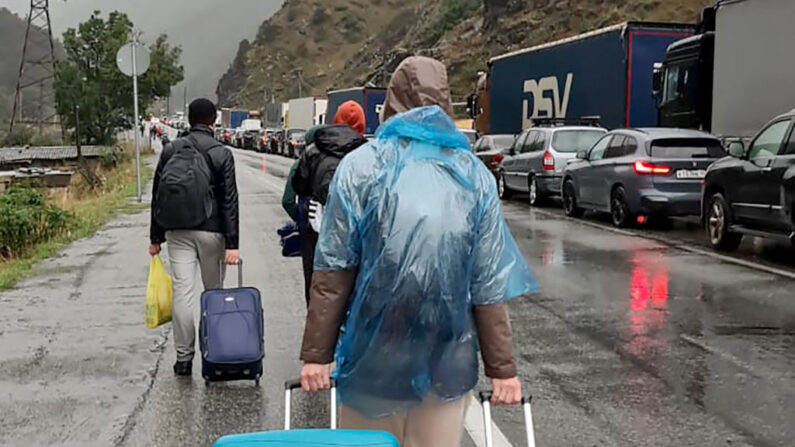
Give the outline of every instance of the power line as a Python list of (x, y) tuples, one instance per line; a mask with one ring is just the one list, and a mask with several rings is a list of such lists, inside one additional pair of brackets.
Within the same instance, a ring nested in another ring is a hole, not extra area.
[[(9, 131), (12, 132), (16, 123), (36, 122), (41, 133), (44, 122), (53, 117), (54, 113), (45, 116), (46, 100), (52, 97), (52, 88), (51, 81), (54, 76), (54, 67), (55, 57), (49, 9), (49, 0), (30, 0), (30, 11), (27, 17), (26, 28), (11, 117)], [(34, 57), (32, 50), (34, 44), (42, 45), (42, 33), (46, 36), (45, 44), (48, 44), (48, 48), (44, 49), (44, 53)], [(33, 104), (32, 108), (37, 111), (35, 117), (24, 117), (23, 98)]]

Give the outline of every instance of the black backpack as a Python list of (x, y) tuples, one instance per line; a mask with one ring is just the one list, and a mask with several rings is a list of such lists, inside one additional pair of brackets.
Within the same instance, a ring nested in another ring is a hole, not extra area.
[(167, 230), (188, 229), (196, 228), (210, 218), (213, 212), (214, 200), (211, 182), (213, 176), (207, 154), (201, 152), (198, 148), (195, 140), (189, 136), (173, 141), (175, 151), (164, 166), (155, 196), (154, 217), (158, 224)]

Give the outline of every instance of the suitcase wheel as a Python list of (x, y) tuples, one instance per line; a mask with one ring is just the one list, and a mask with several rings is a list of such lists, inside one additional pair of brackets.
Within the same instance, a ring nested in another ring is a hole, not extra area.
[(260, 386), (260, 379), (255, 379), (255, 386), (258, 387)]
[(206, 387), (210, 387), (210, 381), (206, 379), (204, 381)]

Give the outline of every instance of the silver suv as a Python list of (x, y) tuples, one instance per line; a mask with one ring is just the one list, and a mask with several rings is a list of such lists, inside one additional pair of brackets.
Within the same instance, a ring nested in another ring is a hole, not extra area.
[(594, 121), (577, 121), (578, 125), (566, 125), (570, 121), (554, 120), (539, 120), (535, 126), (523, 131), (506, 154), (500, 166), (498, 181), (498, 189), (502, 198), (508, 198), (515, 192), (529, 192), (529, 201), (532, 206), (538, 206), (551, 196), (560, 195), (563, 171), (570, 160), (575, 159), (578, 151), (587, 150), (606, 133), (606, 129), (596, 126)]

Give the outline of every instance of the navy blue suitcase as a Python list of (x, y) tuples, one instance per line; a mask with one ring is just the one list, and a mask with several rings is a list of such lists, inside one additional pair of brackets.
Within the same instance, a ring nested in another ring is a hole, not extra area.
[(208, 290), (202, 293), (200, 301), (201, 311), (199, 334), (202, 359), (202, 375), (207, 385), (213, 382), (240, 380), (253, 380), (258, 385), (263, 370), (264, 348), (264, 326), (261, 296), (256, 288), (242, 288), (242, 259), (238, 267), (238, 288)]

